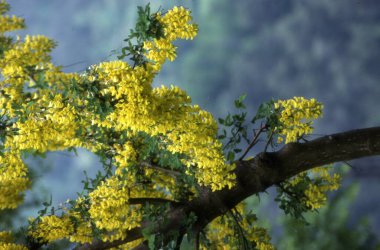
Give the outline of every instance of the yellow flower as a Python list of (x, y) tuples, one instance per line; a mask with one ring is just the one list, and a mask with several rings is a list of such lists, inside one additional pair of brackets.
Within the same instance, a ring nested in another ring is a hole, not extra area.
[[(0, 114), (12, 121), (12, 126), (6, 129), (4, 145), (5, 149), (4, 154), (0, 159), (1, 168), (5, 170), (0, 173), (0, 209), (16, 207), (22, 201), (22, 194), (29, 186), (27, 175), (27, 169), (19, 155), (25, 150), (33, 150), (41, 153), (54, 150), (62, 150), (73, 147), (83, 147), (93, 152), (112, 153), (112, 163), (116, 169), (109, 177), (100, 182), (93, 191), (88, 194), (85, 206), (86, 217), (77, 212), (82, 200), (78, 200), (76, 206), (64, 210), (62, 216), (50, 215), (40, 217), (30, 229), (30, 235), (41, 240), (50, 241), (67, 238), (71, 241), (83, 243), (90, 242), (93, 237), (93, 226), (100, 230), (100, 238), (106, 242), (124, 238), (127, 230), (140, 225), (144, 211), (139, 204), (129, 204), (131, 197), (146, 198), (152, 197), (168, 199), (173, 199), (180, 191), (174, 177), (149, 168), (139, 157), (139, 148), (131, 142), (141, 133), (149, 137), (159, 138), (160, 147), (170, 153), (180, 155), (184, 173), (196, 179), (199, 185), (209, 186), (213, 190), (233, 187), (235, 179), (233, 172), (235, 165), (226, 164), (222, 149), (222, 145), (217, 139), (217, 124), (212, 115), (192, 103), (186, 92), (177, 87), (152, 87), (153, 80), (166, 59), (174, 60), (176, 56), (176, 48), (172, 43), (177, 39), (193, 39), (197, 32), (197, 26), (192, 23), (190, 12), (182, 7), (175, 7), (164, 15), (158, 14), (157, 18), (164, 28), (164, 36), (145, 43), (147, 65), (134, 67), (123, 61), (105, 62), (92, 66), (88, 73), (80, 74), (62, 72), (61, 68), (52, 64), (50, 54), (55, 45), (53, 41), (43, 36), (27, 36), (8, 43), (0, 61), (1, 79), (0, 86), (5, 95), (0, 95)], [(20, 18), (4, 17), (0, 21), (2, 31), (10, 31), (23, 26)], [(110, 130), (114, 133), (127, 134), (124, 144), (109, 135)], [(147, 178), (150, 182), (143, 185), (138, 178)], [(195, 187), (186, 187), (191, 191), (196, 192)], [(7, 8), (0, 4), (0, 12)], [(108, 105), (110, 109), (103, 112), (103, 108)], [(137, 167), (142, 170), (137, 174)], [(24, 91), (32, 87), (32, 91)]]
[(64, 238), (70, 236), (74, 231), (74, 226), (69, 217), (65, 216), (60, 217), (53, 215), (41, 217), (41, 221), (34, 230), (30, 232), (31, 236), (36, 239), (45, 240), (49, 242)]
[(28, 249), (24, 246), (13, 243), (12, 243), (14, 240), (12, 235), (10, 231), (0, 231), (0, 249), (9, 250), (26, 250)]
[(286, 100), (280, 100), (274, 104), (274, 108), (279, 112), (279, 121), (281, 122), (281, 126), (278, 128), (279, 132), (278, 143), (281, 143), (283, 140), (283, 136), (285, 139), (285, 143), (294, 142), (304, 135), (312, 133), (313, 129), (312, 125), (313, 123), (313, 119), (319, 118), (322, 114), (322, 104), (313, 99), (308, 100), (302, 97), (296, 97)]
[(332, 166), (325, 166), (323, 167), (318, 167), (306, 172), (301, 173), (296, 176), (289, 181), (289, 185), (294, 186), (303, 181), (308, 174), (312, 178), (312, 182), (308, 185), (304, 192), (305, 198), (301, 201), (308, 207), (312, 210), (317, 209), (325, 205), (327, 200), (327, 192), (335, 190), (339, 188), (340, 184), (341, 176), (336, 173), (331, 174)]
[[(0, 18), (0, 35), (4, 34), (3, 33), (19, 29), (23, 29), (25, 27), (23, 19), (15, 16), (1, 15)], [(4, 7), (4, 2), (3, 2), (1, 3), (0, 4), (0, 14), (4, 14), (1, 12), (4, 12), (5, 8)]]
[(230, 212), (237, 212), (241, 215), (239, 223), (242, 229), (243, 230), (238, 232), (233, 228), (236, 228), (236, 221), (231, 217), (230, 213), (228, 213), (215, 219), (207, 226), (205, 231), (208, 239), (210, 240), (210, 245), (206, 246), (201, 245), (201, 249), (207, 249), (228, 250), (237, 249), (240, 247), (239, 240), (240, 236), (237, 234), (244, 234), (247, 240), (256, 244), (256, 248), (260, 250), (273, 250), (274, 248), (270, 241), (270, 237), (265, 229), (252, 224), (252, 221), (248, 221), (244, 214), (244, 204), (240, 203)]
[(22, 193), (29, 187), (29, 181), (27, 177), (27, 169), (20, 157), (18, 152), (6, 152), (2, 157), (0, 154), (0, 209), (11, 208), (16, 208), (21, 202), (23, 197)]

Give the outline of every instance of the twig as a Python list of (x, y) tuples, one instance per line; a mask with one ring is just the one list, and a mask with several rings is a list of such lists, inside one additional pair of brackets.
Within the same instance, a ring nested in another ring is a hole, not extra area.
[(194, 244), (194, 250), (199, 250), (200, 248), (200, 230), (197, 229), (196, 232)]
[(173, 205), (180, 205), (180, 202), (178, 202), (171, 200), (163, 198), (153, 198), (148, 197), (144, 198), (129, 198), (128, 203), (132, 205), (139, 204), (147, 203), (160, 204), (165, 203), (169, 203)]
[(265, 147), (264, 152), (267, 152), (267, 149), (273, 137), (273, 133), (274, 134), (272, 130), (269, 138), (267, 142)]
[(177, 177), (182, 174), (179, 172), (174, 170), (170, 170), (165, 168), (150, 164), (151, 163), (146, 162), (142, 162), (141, 165), (147, 167), (157, 170), (164, 173), (172, 176)]
[[(249, 249), (249, 243), (245, 235), (245, 234), (244, 230), (240, 224), (240, 223), (239, 219), (241, 220), (243, 218), (239, 218), (236, 216), (239, 215), (241, 216), (239, 212), (237, 211), (236, 207), (232, 208), (234, 209), (229, 210), (229, 212), (233, 219), (239, 232), (238, 232), (240, 237), (239, 238), (239, 242), (243, 245), (243, 249)], [(241, 240), (243, 241), (241, 243), (240, 239)], [(233, 212), (232, 210), (233, 210), (235, 211)]]
[(180, 234), (177, 238), (175, 248), (174, 246), (174, 250), (180, 250), (180, 248), (184, 235), (185, 234)]
[[(298, 200), (301, 200), (299, 199), (303, 197), (299, 197), (297, 193), (293, 192), (286, 188), (281, 184), (277, 184), (278, 187), (284, 192), (289, 195)], [(302, 196), (304, 196), (303, 194)]]
[(233, 133), (231, 137), (230, 138), (230, 139), (226, 145), (223, 146), (222, 150), (224, 150), (228, 147), (226, 146), (230, 146), (228, 145), (233, 141), (231, 139), (234, 139), (239, 132), (237, 131), (234, 133)]
[(260, 134), (266, 129), (266, 126), (261, 126), (258, 132), (254, 132), (254, 137), (252, 141), (246, 149), (243, 154), (238, 160), (240, 161), (244, 159), (244, 158), (253, 146), (256, 145), (257, 142)]

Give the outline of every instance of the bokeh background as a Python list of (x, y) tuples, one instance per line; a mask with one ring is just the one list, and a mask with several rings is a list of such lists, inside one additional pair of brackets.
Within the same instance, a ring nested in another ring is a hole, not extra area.
[[(175, 5), (184, 5), (192, 10), (195, 22), (199, 24), (200, 32), (194, 41), (178, 42), (178, 57), (175, 62), (166, 64), (162, 72), (156, 79), (155, 84), (177, 85), (186, 90), (195, 102), (218, 117), (234, 111), (233, 101), (243, 93), (247, 94), (246, 104), (252, 115), (262, 101), (298, 96), (313, 97), (324, 103), (324, 116), (316, 123), (315, 135), (322, 135), (352, 129), (380, 125), (380, 84), (380, 2), (376, 0), (315, 1), (309, 0), (207, 0), (173, 1), (152, 1), (151, 6), (153, 11), (160, 9), (165, 10)], [(252, 206), (259, 214), (264, 224), (274, 232), (273, 242), (281, 249), (371, 249), (380, 238), (380, 157), (352, 161), (345, 177), (342, 190), (329, 196), (333, 204), (318, 214), (308, 216), (311, 226), (303, 226), (294, 221), (285, 219), (273, 201), (273, 190), (269, 190), (269, 195), (262, 196), (261, 203), (251, 201)], [(134, 0), (127, 1), (107, 0), (10, 0), (11, 12), (26, 19), (27, 29), (21, 34), (43, 34), (59, 42), (52, 55), (54, 63), (63, 66), (65, 71), (82, 71), (91, 65), (101, 61), (116, 59), (111, 50), (120, 50), (135, 21), (137, 6), (144, 5), (148, 1)], [(27, 159), (36, 176), (35, 191), (27, 194), (27, 205), (19, 211), (22, 216), (36, 215), (38, 201), (50, 200), (50, 194), (55, 205), (69, 198), (73, 199), (82, 186), (83, 170), (93, 176), (100, 166), (96, 157), (89, 152), (79, 149), (78, 156), (69, 152), (49, 152), (45, 158)], [(3, 213), (0, 217), (0, 226), (21, 223), (15, 220), (11, 221)]]

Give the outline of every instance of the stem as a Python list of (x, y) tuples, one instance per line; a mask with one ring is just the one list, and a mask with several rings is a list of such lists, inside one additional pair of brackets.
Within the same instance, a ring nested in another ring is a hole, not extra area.
[(152, 198), (146, 197), (148, 198), (129, 198), (128, 203), (132, 205), (139, 204), (147, 203), (160, 204), (165, 203), (169, 203), (172, 205), (179, 205), (180, 203), (175, 201), (163, 198)]
[(267, 142), (265, 147), (264, 152), (267, 152), (267, 149), (273, 137), (274, 132), (272, 131), (271, 130), (270, 136)]
[(170, 170), (165, 168), (150, 164), (151, 163), (146, 162), (142, 162), (141, 165), (147, 167), (157, 170), (166, 174), (174, 177), (177, 177), (182, 174), (181, 173), (177, 171), (173, 170)]
[(174, 248), (174, 250), (180, 250), (180, 248), (184, 235), (185, 234), (180, 234), (178, 238), (177, 236), (176, 244)]
[(234, 139), (239, 132), (238, 131), (234, 133), (233, 133), (231, 137), (230, 138), (229, 142), (225, 145), (224, 146), (222, 149), (224, 151), (227, 147), (233, 140), (231, 139)]
[(259, 136), (266, 128), (265, 126), (261, 126), (258, 132), (256, 134), (256, 131), (254, 137), (252, 141), (246, 149), (243, 154), (238, 160), (239, 161), (243, 160), (244, 158), (248, 153), (253, 146), (257, 144)]
[(199, 250), (200, 248), (200, 230), (197, 229), (196, 231), (194, 245), (194, 250)]

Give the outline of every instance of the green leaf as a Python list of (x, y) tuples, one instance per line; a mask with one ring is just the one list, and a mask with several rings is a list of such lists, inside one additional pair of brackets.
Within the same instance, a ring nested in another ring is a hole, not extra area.
[(233, 124), (233, 120), (230, 114), (229, 113), (225, 119), (225, 121), (224, 125), (228, 127), (232, 126)]
[(154, 250), (156, 249), (155, 246), (155, 235), (153, 234), (151, 234), (148, 239), (148, 245), (150, 250)]
[(235, 107), (239, 109), (241, 108), (243, 109), (247, 107), (243, 104), (244, 99), (246, 98), (246, 94), (242, 95), (238, 98), (238, 99), (234, 101)]
[(242, 151), (242, 149), (238, 148), (237, 148), (233, 150), (235, 153), (238, 153)]
[(51, 206), (52, 202), (52, 195), (50, 195), (50, 199), (49, 202), (45, 202), (41, 203), (44, 204), (42, 205), (46, 207)]
[(227, 156), (227, 160), (231, 162), (233, 162), (235, 158), (235, 153), (233, 151), (229, 151)]

